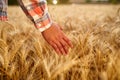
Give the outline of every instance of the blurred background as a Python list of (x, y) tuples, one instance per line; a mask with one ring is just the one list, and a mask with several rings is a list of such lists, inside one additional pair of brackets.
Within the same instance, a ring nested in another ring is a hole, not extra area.
[[(82, 4), (85, 3), (83, 4), (88, 3), (91, 4), (89, 3), (93, 4), (92, 3), (97, 4), (101, 3), (99, 4), (119, 4), (120, 2), (120, 0), (47, 0), (48, 4), (55, 4), (53, 5), (58, 4), (72, 4), (73, 3)], [(17, 5), (17, 0), (7, 0), (9, 1), (9, 5)]]
[(9, 6), (8, 11), (8, 13), (9, 21), (8, 21), (4, 23), (0, 22), (0, 80), (120, 80), (120, 0), (47, 0), (50, 5), (48, 6), (50, 15), (52, 20), (62, 25), (63, 30), (68, 38), (71, 40), (74, 46), (73, 48), (69, 50), (69, 54), (66, 56), (58, 56), (52, 48), (47, 45), (49, 44), (45, 42), (45, 41), (40, 33), (40, 31), (35, 28), (33, 23), (28, 19), (19, 6), (15, 6), (17, 5), (17, 0), (7, 0), (9, 1), (9, 5), (16, 5), (14, 6)]

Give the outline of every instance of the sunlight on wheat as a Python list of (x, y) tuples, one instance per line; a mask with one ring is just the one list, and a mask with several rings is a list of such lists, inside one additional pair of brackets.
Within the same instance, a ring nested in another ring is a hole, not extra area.
[[(30, 20), (28, 20), (20, 9), (16, 6), (11, 6), (8, 11), (11, 16), (9, 17), (10, 21), (6, 22), (0, 22), (0, 80), (120, 80), (120, 25), (120, 5), (66, 5), (62, 5), (57, 6), (49, 6), (50, 13), (52, 18), (57, 22), (62, 25), (63, 25), (63, 30), (67, 36), (71, 39), (74, 46), (75, 47), (69, 50), (69, 54), (66, 56), (58, 56), (55, 52), (42, 37), (39, 31), (36, 30)], [(17, 10), (14, 13), (13, 10)]]

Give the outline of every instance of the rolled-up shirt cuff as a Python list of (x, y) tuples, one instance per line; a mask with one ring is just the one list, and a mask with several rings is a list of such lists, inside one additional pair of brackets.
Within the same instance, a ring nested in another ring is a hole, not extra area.
[(41, 18), (38, 17), (38, 19), (34, 21), (35, 23), (36, 28), (41, 32), (45, 31), (46, 30), (51, 27), (52, 23), (53, 23), (50, 17), (49, 13), (47, 13)]
[(7, 16), (7, 12), (3, 11), (0, 11), (0, 21), (7, 21), (8, 20)]
[(51, 21), (50, 23), (43, 27), (37, 29), (40, 31), (41, 32), (42, 32), (46, 30), (51, 27), (52, 23)]

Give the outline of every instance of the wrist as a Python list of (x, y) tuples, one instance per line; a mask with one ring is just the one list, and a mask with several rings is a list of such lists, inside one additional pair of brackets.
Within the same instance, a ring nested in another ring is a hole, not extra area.
[(38, 29), (41, 33), (45, 31), (51, 27), (52, 23), (51, 21), (50, 23), (45, 26)]

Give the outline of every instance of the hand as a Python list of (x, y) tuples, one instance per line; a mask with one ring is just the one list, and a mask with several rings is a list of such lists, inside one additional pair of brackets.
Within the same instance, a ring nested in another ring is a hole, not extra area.
[(54, 23), (53, 23), (50, 28), (42, 32), (42, 34), (44, 38), (53, 48), (58, 54), (60, 54), (64, 55), (68, 53), (69, 46), (70, 47), (72, 47), (72, 44), (70, 40), (68, 39), (60, 28), (60, 26)]

